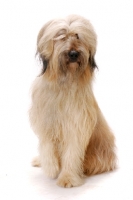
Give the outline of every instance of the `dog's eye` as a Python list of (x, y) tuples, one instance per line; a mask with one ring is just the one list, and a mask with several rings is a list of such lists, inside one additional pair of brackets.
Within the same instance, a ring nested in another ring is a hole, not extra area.
[(75, 34), (76, 38), (79, 39), (79, 38), (78, 34)]

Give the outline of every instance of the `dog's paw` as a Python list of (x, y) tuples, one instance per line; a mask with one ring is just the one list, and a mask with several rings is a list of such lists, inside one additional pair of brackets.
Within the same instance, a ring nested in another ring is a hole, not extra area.
[(60, 174), (60, 175), (57, 181), (57, 185), (61, 187), (69, 188), (79, 186), (83, 184), (83, 182), (81, 178), (81, 177), (73, 175), (67, 174)]
[(33, 167), (41, 167), (41, 164), (39, 156), (35, 157), (32, 161), (32, 163), (31, 163)]

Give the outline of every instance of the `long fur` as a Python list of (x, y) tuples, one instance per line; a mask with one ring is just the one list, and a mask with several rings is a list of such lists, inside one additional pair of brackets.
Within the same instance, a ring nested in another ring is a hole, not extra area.
[[(103, 116), (93, 94), (92, 87), (92, 82), (94, 74), (94, 70), (97, 66), (94, 58), (96, 50), (96, 43), (97, 39), (93, 28), (89, 21), (81, 16), (71, 15), (64, 19), (52, 20), (42, 27), (38, 35), (37, 44), (37, 52), (41, 59), (43, 64), (42, 72), (39, 77), (37, 77), (33, 84), (32, 91), (32, 105), (29, 113), (31, 125), (39, 140), (39, 157), (32, 162), (34, 166), (41, 166), (45, 174), (50, 177), (54, 178), (58, 177), (57, 184), (63, 187), (68, 187), (77, 186), (82, 184), (82, 177), (85, 173), (87, 175), (96, 174), (115, 169), (116, 161), (114, 137)], [(68, 52), (73, 49), (81, 53), (76, 62), (69, 62)]]

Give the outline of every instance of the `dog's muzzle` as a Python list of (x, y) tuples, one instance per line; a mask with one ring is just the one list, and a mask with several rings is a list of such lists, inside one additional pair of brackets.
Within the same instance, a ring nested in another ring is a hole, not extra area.
[(79, 56), (79, 52), (74, 50), (72, 50), (68, 52), (68, 54), (70, 62), (76, 62)]

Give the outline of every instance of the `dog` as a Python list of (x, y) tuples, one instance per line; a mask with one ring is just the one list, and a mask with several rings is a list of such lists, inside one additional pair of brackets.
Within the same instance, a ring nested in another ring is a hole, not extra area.
[(42, 70), (39, 76), (35, 80), (32, 87), (32, 95), (31, 93), (32, 104), (29, 112), (29, 116), (32, 129), (38, 137), (39, 141), (39, 156), (33, 160), (33, 166), (41, 166), (44, 172), (48, 177), (57, 178), (57, 185), (64, 187), (73, 187), (83, 184), (84, 177), (110, 171), (116, 169), (115, 138), (106, 121), (97, 103), (92, 90), (92, 84), (94, 77), (94, 72), (97, 67), (95, 60), (95, 56), (97, 43), (97, 37), (93, 27), (89, 21), (83, 17), (75, 15), (70, 15), (64, 19), (57, 19), (47, 22), (41, 29), (38, 35), (37, 42), (37, 53), (42, 63)]

